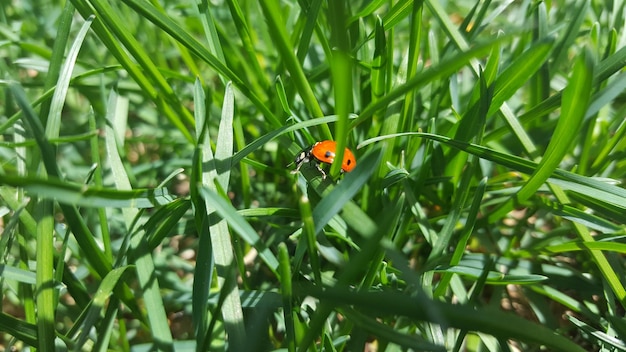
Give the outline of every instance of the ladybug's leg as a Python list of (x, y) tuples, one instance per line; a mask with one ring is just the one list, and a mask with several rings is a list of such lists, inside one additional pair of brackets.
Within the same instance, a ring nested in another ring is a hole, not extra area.
[(307, 153), (303, 151), (295, 158), (294, 163), (296, 164), (296, 168), (290, 172), (292, 173), (290, 174), (294, 174), (298, 173), (301, 167), (305, 162), (309, 162), (310, 160)]
[(303, 163), (304, 162), (301, 162), (296, 164), (296, 168), (294, 170), (290, 171), (291, 174), (295, 174), (298, 173)]
[(324, 179), (326, 178), (326, 174), (324, 170), (322, 169), (320, 165), (322, 164), (319, 163), (315, 163), (317, 169), (321, 172), (323, 180)]

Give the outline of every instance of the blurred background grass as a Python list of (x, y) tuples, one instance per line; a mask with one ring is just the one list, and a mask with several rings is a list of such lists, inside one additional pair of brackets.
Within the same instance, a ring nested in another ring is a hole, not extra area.
[[(270, 1), (124, 1), (112, 3), (100, 0), (43, 1), (7, 1), (0, 6), (0, 196), (2, 312), (0, 326), (3, 348), (53, 350), (282, 350), (392, 351), (623, 350), (625, 346), (624, 234), (626, 193), (623, 188), (626, 72), (624, 1)], [(341, 152), (346, 146), (356, 154), (357, 168), (342, 176), (339, 163), (324, 166), (330, 176), (323, 180), (317, 168), (305, 165), (299, 175), (290, 174), (292, 158), (318, 140), (335, 139)]]

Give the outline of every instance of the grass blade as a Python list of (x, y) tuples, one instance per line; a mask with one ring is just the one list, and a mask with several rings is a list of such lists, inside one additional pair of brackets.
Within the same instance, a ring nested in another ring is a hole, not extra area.
[[(173, 339), (167, 321), (167, 316), (162, 299), (158, 281), (154, 279), (155, 275), (155, 267), (144, 229), (134, 226), (139, 214), (138, 210), (133, 208), (123, 208), (124, 217), (126, 224), (126, 230), (130, 239), (130, 244), (143, 299), (145, 300), (147, 316), (151, 329), (155, 346), (162, 350), (173, 350)], [(122, 110), (125, 106), (114, 91), (110, 96), (107, 108), (107, 119), (109, 123), (106, 128), (105, 142), (106, 142), (107, 159), (110, 165), (116, 187), (121, 190), (131, 190), (132, 188), (118, 150), (117, 132), (111, 127), (118, 125), (114, 120), (127, 117), (127, 111)]]

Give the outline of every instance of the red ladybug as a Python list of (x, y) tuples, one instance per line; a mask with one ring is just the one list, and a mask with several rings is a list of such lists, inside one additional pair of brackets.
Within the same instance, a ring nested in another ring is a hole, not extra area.
[[(326, 174), (320, 166), (320, 163), (326, 163), (330, 164), (334, 161), (336, 148), (336, 141), (325, 140), (315, 143), (310, 149), (301, 151), (296, 157), (294, 161), (296, 168), (291, 173), (297, 173), (302, 165), (306, 162), (314, 162), (318, 170), (322, 173), (322, 177), (325, 178)], [(356, 167), (356, 160), (353, 153), (347, 148), (345, 148), (342, 165), (342, 172), (350, 172)]]

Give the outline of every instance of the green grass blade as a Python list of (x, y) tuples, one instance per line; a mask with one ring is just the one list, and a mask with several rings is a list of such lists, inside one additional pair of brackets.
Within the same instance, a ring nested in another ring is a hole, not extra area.
[(536, 43), (529, 49), (519, 56), (511, 65), (506, 68), (500, 74), (495, 82), (494, 95), (492, 103), (488, 113), (488, 116), (496, 112), (506, 100), (507, 100), (518, 90), (539, 70), (549, 57), (553, 47), (553, 40), (547, 39)]
[(278, 265), (278, 260), (269, 249), (267, 249), (263, 242), (258, 236), (254, 230), (246, 220), (242, 217), (221, 197), (212, 191), (205, 187), (200, 189), (200, 193), (206, 200), (212, 204), (219, 215), (226, 220), (229, 226), (248, 243), (259, 251), (259, 254), (270, 270), (276, 272)]
[(233, 129), (234, 111), (234, 91), (232, 85), (228, 83), (225, 90), (224, 100), (216, 144), (215, 156), (217, 176), (217, 181), (222, 189), (228, 189), (229, 182), (230, 178), (231, 162), (234, 149), (234, 133)]
[[(217, 351), (234, 350), (348, 351), (357, 350), (585, 350), (623, 348), (617, 340), (626, 337), (626, 320), (620, 315), (626, 303), (626, 190), (621, 183), (624, 175), (626, 57), (622, 29), (626, 15), (625, 0), (605, 6), (582, 0), (555, 7), (555, 1), (473, 0), (276, 1), (198, 0), (183, 2), (80, 0), (41, 3), (23, 0), (0, 5), (0, 134), (0, 295), (5, 313), (0, 318), (6, 348)], [(293, 176), (293, 159), (314, 142), (330, 137), (355, 152), (358, 168), (340, 175), (338, 165), (321, 165), (329, 177), (323, 179), (311, 161)]]
[(553, 351), (586, 351), (582, 347), (548, 328), (534, 323), (509, 313), (490, 308), (476, 309), (456, 304), (451, 304), (434, 301), (421, 294), (418, 299), (400, 294), (388, 292), (381, 293), (369, 292), (349, 292), (343, 288), (327, 288), (323, 290), (316, 288), (308, 287), (303, 291), (297, 291), (300, 295), (304, 294), (326, 299), (336, 305), (348, 305), (365, 309), (374, 308), (379, 314), (384, 315), (392, 313), (406, 316), (416, 320), (426, 320), (443, 324), (453, 327), (475, 331), (478, 327), (481, 331), (502, 338), (511, 338), (546, 346)]
[[(58, 81), (61, 74), (61, 67), (65, 58), (65, 51), (69, 38), (69, 34), (73, 20), (75, 9), (71, 2), (66, 2), (61, 18), (59, 22), (58, 32), (52, 49), (52, 53), (44, 87), (47, 90), (53, 87)], [(48, 103), (42, 105), (39, 115), (46, 119), (50, 113), (50, 104)], [(72, 65), (76, 58), (74, 58), (68, 61), (67, 65)], [(82, 40), (78, 41), (82, 43)]]
[[(37, 289), (38, 293), (37, 302), (37, 313), (39, 324), (40, 348), (44, 351), (52, 351), (56, 348), (54, 343), (55, 335), (54, 323), (56, 294), (52, 284), (54, 280), (53, 268), (53, 247), (54, 225), (52, 201), (48, 200), (39, 203), (39, 211), (42, 217), (38, 222), (37, 231)], [(61, 124), (61, 110), (64, 105), (72, 72), (81, 46), (93, 19), (89, 18), (82, 26), (70, 50), (67, 58), (59, 76), (54, 94), (51, 102), (49, 114), (46, 120), (45, 135), (48, 140), (59, 136)], [(43, 178), (48, 177), (43, 171)]]
[(288, 345), (288, 351), (293, 352), (296, 350), (296, 340), (293, 314), (292, 291), (292, 274), (290, 265), (289, 254), (285, 243), (281, 243), (278, 248), (279, 254), (279, 260), (280, 262), (279, 267), (281, 286), (281, 292), (283, 299), (283, 311), (285, 322)]
[[(575, 64), (573, 74), (570, 80), (570, 83), (564, 92), (562, 103), (562, 114), (555, 130), (554, 134), (538, 167), (528, 181), (520, 190), (515, 197), (515, 201), (519, 202), (523, 202), (532, 196), (536, 191), (550, 176), (558, 166), (569, 149), (573, 139), (570, 137), (577, 134), (587, 110), (591, 96), (591, 90), (593, 74), (593, 63), (588, 54), (580, 57)], [(510, 209), (511, 202), (509, 206), (503, 207), (501, 211), (495, 212), (490, 218), (495, 218), (500, 215), (507, 209)]]
[[(94, 30), (100, 37), (115, 56), (119, 59), (123, 66), (149, 96), (170, 121), (189, 140), (193, 140), (184, 124), (192, 121), (189, 111), (185, 109), (174, 94), (171, 87), (139, 43), (126, 29), (124, 21), (106, 1), (96, 0), (90, 1), (74, 0), (75, 6), (85, 15), (93, 13), (92, 7), (96, 12), (96, 19), (93, 25)], [(127, 55), (128, 51), (139, 64), (139, 66)]]
[(65, 103), (67, 93), (72, 75), (80, 49), (90, 27), (94, 17), (90, 16), (81, 27), (81, 28), (71, 48), (70, 49), (64, 64), (59, 74), (59, 79), (56, 84), (56, 88), (53, 95), (50, 106), (50, 111), (46, 121), (45, 129), (47, 138), (49, 139), (58, 138), (61, 127), (61, 111)]
[[(194, 110), (197, 144), (194, 154), (190, 179), (190, 197), (195, 209), (195, 225), (199, 237), (198, 242), (199, 250), (197, 255), (193, 286), (192, 301), (192, 319), (196, 340), (196, 351), (201, 351), (203, 344), (211, 338), (207, 333), (209, 324), (209, 311), (206, 306), (213, 276), (214, 264), (213, 249), (210, 236), (205, 205), (199, 194), (198, 188), (202, 184), (203, 172), (203, 161), (206, 154), (211, 152), (210, 146), (206, 146), (208, 140), (206, 136), (208, 132), (206, 120), (206, 108), (204, 91), (200, 80), (196, 79), (194, 86)], [(214, 315), (213, 320), (218, 319)], [(207, 149), (206, 153), (202, 149)]]
[(31, 271), (26, 270), (1, 264), (0, 267), (0, 276), (4, 279), (13, 280), (24, 283), (34, 285), (36, 284), (36, 275)]
[[(229, 347), (235, 349), (241, 349), (246, 340), (246, 336), (243, 313), (239, 296), (239, 291), (236, 285), (236, 262), (227, 219), (219, 219), (214, 216), (217, 206), (206, 197), (206, 190), (211, 189), (211, 195), (228, 188), (230, 171), (230, 162), (233, 149), (233, 136), (232, 125), (234, 110), (234, 98), (231, 86), (227, 85), (223, 103), (215, 158), (212, 150), (208, 131), (204, 134), (200, 144), (202, 165), (201, 169), (202, 173), (200, 193), (204, 201), (203, 207), (207, 213), (202, 217), (207, 216), (212, 251), (215, 264), (218, 269), (218, 283), (221, 292), (220, 309), (229, 338)], [(216, 316), (214, 319), (209, 326), (213, 326)], [(208, 339), (209, 335), (203, 338)]]
[(189, 50), (201, 59), (209, 64), (214, 69), (233, 83), (245, 96), (249, 98), (270, 122), (270, 123), (276, 127), (283, 125), (271, 110), (267, 106), (250, 88), (250, 84), (246, 82), (237, 74), (228, 67), (187, 32), (171, 19), (158, 11), (147, 2), (135, 0), (123, 0), (127, 5), (152, 22), (182, 44)]
[[(449, 263), (453, 266), (458, 264), (461, 260), (470, 237), (472, 233), (482, 200), (488, 180), (484, 179), (480, 181), (475, 192), (467, 218), (471, 220), (465, 227), (459, 239), (459, 245), (457, 245)], [(452, 277), (451, 273), (445, 273), (441, 279), (434, 293), (435, 297), (443, 295)]]
[(0, 313), (0, 330), (7, 332), (11, 332), (11, 335), (20, 340), (35, 348), (40, 348), (37, 328), (35, 325), (27, 323), (22, 320), (13, 317), (5, 313)]
[[(167, 316), (162, 299), (158, 281), (154, 279), (155, 275), (155, 268), (151, 252), (148, 247), (148, 241), (142, 228), (137, 229), (134, 225), (139, 213), (137, 209), (131, 208), (122, 208), (126, 225), (126, 229), (129, 233), (130, 239), (130, 246), (132, 251), (138, 279), (140, 284), (142, 297), (145, 301), (147, 316), (150, 326), (155, 346), (162, 350), (173, 350), (171, 332), (167, 322)], [(110, 96), (107, 108), (107, 124), (105, 137), (107, 157), (116, 187), (121, 190), (131, 190), (132, 188), (118, 150), (117, 132), (113, 128), (116, 124), (115, 119), (126, 118), (128, 112), (123, 110), (125, 106), (122, 98), (122, 104), (114, 91)]]
[[(237, 30), (243, 46), (247, 63), (251, 66), (249, 70), (257, 78), (251, 81), (252, 84), (259, 87), (254, 90), (258, 92), (266, 91), (270, 86), (269, 81), (259, 62), (256, 54), (249, 22), (245, 16), (242, 8), (238, 0), (228, 0), (227, 2), (232, 16), (235, 22)], [(222, 61), (226, 61), (222, 57)]]
[[(261, 0), (260, 5), (263, 11), (271, 35), (283, 61), (287, 69), (290, 73), (295, 86), (312, 116), (315, 117), (320, 117), (324, 115), (321, 109), (313, 91), (295, 54), (290, 41), (283, 24), (285, 23), (282, 17), (281, 11), (277, 2), (266, 0)], [(326, 139), (332, 139), (331, 133), (327, 126), (321, 125), (322, 136)]]
[(443, 61), (436, 66), (423, 71), (412, 78), (402, 85), (398, 86), (381, 99), (369, 105), (364, 109), (356, 120), (352, 122), (353, 126), (357, 125), (370, 117), (376, 112), (410, 91), (418, 89), (439, 78), (448, 76), (468, 64), (472, 59), (486, 54), (490, 52), (494, 46), (506, 40), (506, 37), (500, 37), (489, 43), (475, 47)]
[[(622, 283), (621, 280), (622, 275), (620, 275), (613, 269), (611, 264), (605, 255), (599, 250), (589, 250), (589, 255), (598, 267), (599, 270), (602, 274), (603, 278), (607, 281), (613, 292), (623, 307), (626, 307), (626, 289)], [(582, 241), (589, 243), (593, 243), (595, 240), (589, 229), (579, 223), (574, 222), (573, 226), (577, 234)], [(551, 188), (558, 201), (565, 204), (569, 203), (569, 200), (566, 194), (557, 186), (552, 185)]]
[(32, 195), (36, 195), (45, 199), (56, 200), (60, 203), (64, 204), (98, 208), (102, 207), (119, 208), (150, 208), (161, 205), (166, 205), (174, 200), (165, 188), (125, 190), (91, 188), (51, 178), (46, 180), (39, 178), (25, 177), (14, 177), (6, 175), (0, 175), (0, 182), (16, 187), (22, 187)]
[[(77, 346), (83, 346), (87, 340), (92, 328), (94, 328), (100, 319), (100, 316), (105, 307), (107, 301), (113, 293), (116, 286), (120, 285), (123, 279), (123, 276), (130, 270), (135, 269), (130, 266), (126, 266), (114, 269), (106, 276), (102, 280), (96, 294), (93, 298), (92, 303), (89, 307), (85, 318), (81, 327), (82, 332), (77, 339)], [(100, 338), (105, 339), (109, 339), (108, 335), (100, 335)]]
[(224, 63), (226, 62), (223, 51), (215, 25), (215, 20), (211, 13), (209, 4), (207, 0), (196, 0), (196, 6), (194, 6), (194, 10), (196, 10), (202, 24), (210, 51), (219, 61)]
[[(313, 211), (313, 216), (315, 223), (315, 234), (319, 233), (326, 224), (349, 202), (359, 189), (371, 176), (380, 160), (380, 154), (372, 153), (363, 158), (354, 170), (350, 173), (345, 175), (343, 181), (324, 196)], [(361, 226), (355, 226), (358, 228)]]
[(575, 14), (574, 18), (568, 21), (568, 25), (563, 32), (564, 34), (555, 48), (551, 69), (554, 69), (554, 66), (564, 64), (569, 65), (570, 61), (567, 57), (567, 48), (571, 47), (572, 44), (578, 35), (581, 26), (585, 18), (585, 16), (589, 7), (589, 2), (585, 1), (578, 1), (579, 5), (569, 13)]

